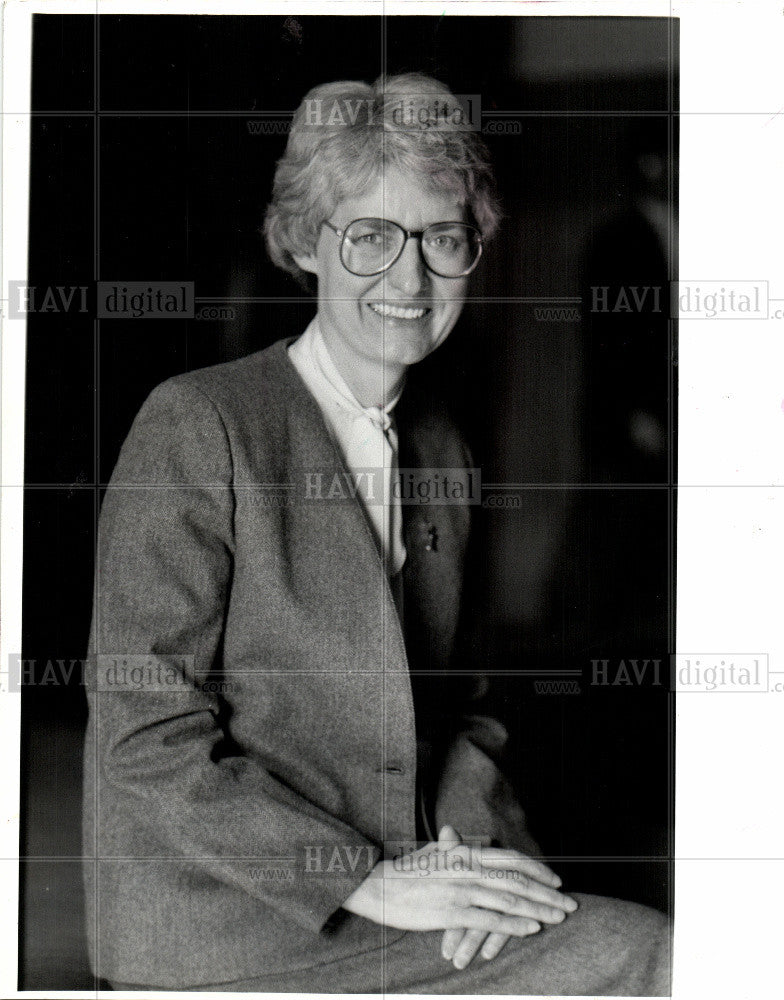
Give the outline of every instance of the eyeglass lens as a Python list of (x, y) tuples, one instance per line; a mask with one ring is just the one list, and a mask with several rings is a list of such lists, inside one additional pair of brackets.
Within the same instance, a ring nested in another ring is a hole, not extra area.
[[(401, 254), (406, 238), (406, 232), (394, 222), (376, 218), (364, 218), (353, 221), (344, 232), (341, 249), (342, 261), (347, 269), (357, 275), (368, 276), (384, 270)], [(430, 226), (423, 232), (421, 240), (422, 253), (428, 267), (437, 274), (447, 277), (458, 277), (468, 272), (477, 260), (481, 250), (481, 242), (478, 233), (471, 227), (462, 223), (446, 222)]]

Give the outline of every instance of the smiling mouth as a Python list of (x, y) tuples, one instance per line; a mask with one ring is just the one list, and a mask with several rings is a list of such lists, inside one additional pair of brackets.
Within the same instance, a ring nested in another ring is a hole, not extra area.
[(431, 312), (430, 308), (422, 307), (417, 308), (397, 306), (388, 303), (372, 302), (368, 304), (369, 308), (377, 314), (383, 317), (408, 320), (414, 320), (423, 318), (427, 314)]

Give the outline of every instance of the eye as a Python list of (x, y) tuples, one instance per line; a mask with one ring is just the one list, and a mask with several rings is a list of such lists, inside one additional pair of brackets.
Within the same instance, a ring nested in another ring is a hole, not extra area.
[(371, 232), (361, 235), (353, 241), (358, 244), (364, 244), (370, 246), (382, 246), (386, 241), (384, 234)]
[(348, 230), (347, 238), (350, 244), (358, 249), (373, 250), (385, 250), (394, 244), (394, 234), (380, 227), (368, 225)]
[(433, 249), (445, 251), (454, 251), (460, 246), (460, 242), (458, 238), (454, 236), (445, 234), (440, 234), (429, 238), (428, 243)]

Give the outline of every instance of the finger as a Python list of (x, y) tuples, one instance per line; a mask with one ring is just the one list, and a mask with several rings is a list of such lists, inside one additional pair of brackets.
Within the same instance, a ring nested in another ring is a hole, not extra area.
[(474, 957), (487, 936), (487, 932), (479, 929), (468, 929), (465, 932), (453, 957), (453, 965), (458, 969), (465, 969)]
[(503, 871), (496, 869), (485, 869), (485, 877), (489, 884), (513, 893), (528, 899), (560, 909), (568, 913), (574, 912), (578, 905), (574, 899), (518, 871)]
[(562, 884), (562, 879), (544, 863), (512, 850), (497, 848), (477, 848), (478, 861), (484, 866), (490, 868), (503, 868), (519, 871), (552, 886), (559, 888)]
[(465, 933), (464, 928), (450, 928), (445, 931), (442, 940), (441, 952), (444, 959), (451, 961)]
[(496, 957), (509, 939), (509, 935), (498, 933), (490, 933), (487, 937), (482, 946), (481, 950), (481, 954), (484, 959), (490, 960)]
[[(446, 869), (455, 874), (469, 871), (481, 875), (490, 882), (503, 880), (503, 888), (521, 897), (545, 904), (569, 914), (579, 907), (575, 900), (524, 871), (523, 867), (531, 867), (535, 871), (539, 870), (539, 863), (513, 852), (494, 849), (487, 851), (461, 843), (456, 847), (444, 848)], [(561, 920), (551, 914), (546, 919), (550, 922)], [(513, 864), (514, 868), (501, 868), (502, 862)], [(446, 843), (446, 831), (450, 829), (445, 827), (442, 832)]]
[(561, 923), (565, 918), (566, 914), (563, 909), (546, 905), (510, 891), (495, 889), (479, 885), (469, 889), (468, 900), (472, 906), (479, 906), (509, 915), (529, 917), (534, 920), (552, 924)]
[(511, 916), (478, 907), (469, 907), (460, 911), (459, 918), (465, 927), (488, 932), (517, 937), (526, 937), (541, 930), (541, 925), (536, 921), (520, 916)]
[(543, 862), (533, 858), (513, 849), (482, 847), (478, 846), (476, 849), (480, 856), (482, 864), (488, 867), (503, 868), (508, 868), (512, 870), (519, 870), (550, 885), (560, 886), (562, 880), (550, 867)]

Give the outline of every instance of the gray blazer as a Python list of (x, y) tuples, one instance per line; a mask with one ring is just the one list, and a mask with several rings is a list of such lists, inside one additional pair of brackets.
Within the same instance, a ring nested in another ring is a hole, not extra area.
[[(356, 498), (306, 501), (305, 475), (319, 470), (328, 482), (346, 471), (317, 408), (280, 343), (250, 357), (172, 378), (153, 391), (132, 425), (103, 503), (98, 539), (85, 762), (84, 841), (88, 934), (94, 971), (116, 981), (177, 987), (290, 971), (381, 948), (403, 934), (339, 909), (380, 857), (415, 839), (416, 734), (409, 659), (395, 605), (364, 511)], [(537, 849), (525, 832), (523, 814), (495, 763), (507, 736), (499, 722), (476, 714), (482, 684), (466, 674), (443, 677), (449, 696), (449, 740), (439, 754), (436, 821), (533, 853)], [(470, 512), (466, 506), (404, 507), (407, 550), (405, 618), (416, 637), (417, 669), (444, 671), (453, 660)], [(429, 401), (398, 406), (403, 466), (465, 467), (466, 451), (454, 428)], [(435, 526), (438, 545), (427, 545)]]

